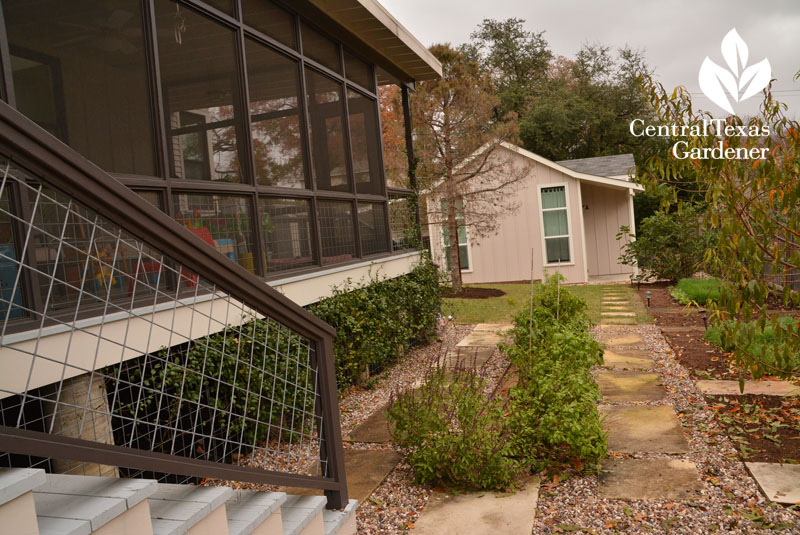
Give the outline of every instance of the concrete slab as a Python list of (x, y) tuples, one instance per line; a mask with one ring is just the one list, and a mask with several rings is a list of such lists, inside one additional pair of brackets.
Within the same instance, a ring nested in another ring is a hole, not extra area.
[(623, 303), (615, 303), (609, 304), (604, 302), (602, 306), (602, 311), (631, 311), (631, 307), (627, 304)]
[(635, 312), (613, 311), (601, 311), (601, 316), (605, 318), (606, 317), (635, 317)]
[(507, 323), (479, 323), (474, 327), (473, 332), (506, 332), (513, 329), (514, 325)]
[(797, 386), (787, 381), (745, 381), (744, 393), (740, 389), (739, 382), (734, 380), (701, 380), (696, 382), (698, 387), (705, 395), (747, 395), (745, 394), (780, 396), (800, 396), (800, 387)]
[(653, 453), (684, 453), (689, 451), (688, 444), (683, 434), (678, 418), (671, 406), (620, 406), (602, 405), (597, 408), (604, 417), (603, 426), (608, 433), (608, 441), (609, 451), (624, 453), (648, 452)]
[(696, 466), (691, 461), (680, 459), (626, 459), (622, 460), (608, 460), (604, 463), (602, 472), (600, 476), (599, 493), (601, 497), (611, 499), (646, 500), (693, 500), (702, 498), (703, 484), (699, 477)]
[(744, 463), (755, 479), (758, 485), (767, 498), (774, 502), (784, 504), (793, 504), (800, 503), (800, 465), (756, 462)]
[(604, 353), (604, 366), (613, 369), (621, 368), (628, 369), (652, 369), (654, 366), (654, 362), (647, 352), (635, 350), (617, 352), (606, 350)]
[(600, 341), (610, 346), (633, 345), (640, 345), (644, 344), (643, 338), (637, 334), (610, 334), (607, 336), (602, 337)]
[(533, 478), (525, 483), (525, 488), (511, 495), (499, 493), (487, 492), (453, 495), (434, 493), (430, 498), (415, 524), (413, 534), (418, 535), (530, 535), (532, 528), (538, 500), (539, 479)]
[(373, 413), (364, 421), (350, 434), (349, 438), (351, 442), (372, 443), (390, 443), (392, 439), (390, 424), (387, 415), (390, 403), (386, 403)]
[(599, 371), (597, 378), (597, 382), (604, 401), (626, 402), (645, 401), (657, 401), (663, 399), (666, 393), (661, 383), (661, 379), (658, 374), (649, 372), (623, 371)]
[(496, 347), (470, 346), (463, 346), (447, 352), (443, 359), (442, 364), (445, 368), (466, 367), (473, 367), (478, 368), (484, 365), (494, 353)]
[(502, 337), (492, 332), (473, 331), (463, 339), (455, 346), (460, 347), (491, 347), (495, 346), (502, 341)]
[[(347, 479), (348, 497), (362, 502), (377, 488), (400, 461), (402, 458), (400, 454), (392, 450), (356, 450), (344, 448), (344, 460)], [(324, 491), (315, 489), (288, 487), (282, 487), (277, 490), (293, 495), (322, 495)]]

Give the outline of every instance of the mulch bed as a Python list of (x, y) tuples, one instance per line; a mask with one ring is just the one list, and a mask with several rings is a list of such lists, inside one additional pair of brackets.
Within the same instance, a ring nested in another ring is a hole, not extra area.
[(463, 286), (459, 292), (455, 293), (450, 290), (444, 291), (442, 295), (447, 298), (478, 299), (483, 299), (495, 297), (499, 297), (505, 295), (504, 291), (494, 288), (480, 288)]
[(717, 420), (739, 449), (739, 455), (745, 462), (791, 462), (800, 463), (800, 398), (795, 397), (789, 398), (776, 396), (746, 395), (744, 396), (706, 396), (710, 407), (716, 411)]

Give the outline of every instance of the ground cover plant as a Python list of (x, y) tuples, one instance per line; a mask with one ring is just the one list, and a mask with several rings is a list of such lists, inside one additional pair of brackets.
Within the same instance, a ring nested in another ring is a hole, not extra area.
[(432, 365), (423, 385), (414, 391), (395, 393), (388, 417), (394, 426), (393, 441), (405, 452), (407, 461), (414, 469), (417, 482), (465, 490), (490, 489), (507, 489), (525, 474), (551, 468), (557, 470), (564, 465), (594, 471), (608, 450), (595, 403), (599, 396), (598, 388), (588, 370), (603, 361), (601, 348), (588, 331), (591, 323), (585, 314), (586, 303), (561, 285), (562, 278), (556, 275), (528, 289), (531, 299), (516, 315), (510, 337), (514, 345), (502, 346), (519, 376), (504, 396), (487, 390), (479, 370), (467, 366), (454, 370)]
[(714, 277), (704, 279), (690, 278), (681, 278), (671, 290), (671, 295), (680, 303), (685, 305), (696, 304), (702, 306), (706, 305), (709, 301), (716, 302), (719, 300), (722, 281)]
[(743, 351), (757, 361), (757, 367), (776, 370), (800, 369), (800, 355), (787, 350), (782, 338), (788, 333), (794, 333), (794, 336), (800, 336), (800, 323), (797, 317), (784, 315), (774, 317), (767, 321), (757, 321), (725, 320), (718, 322), (707, 329), (704, 339), (728, 352)]

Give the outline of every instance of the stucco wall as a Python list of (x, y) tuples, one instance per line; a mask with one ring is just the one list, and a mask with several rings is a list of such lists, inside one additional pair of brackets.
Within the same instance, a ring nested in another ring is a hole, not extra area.
[(631, 227), (631, 197), (627, 191), (596, 186), (584, 183), (581, 187), (586, 237), (586, 248), (588, 276), (596, 276), (634, 273), (634, 267), (620, 264), (618, 259), (622, 251), (623, 241), (617, 241), (616, 236), (621, 226)]
[[(531, 166), (527, 177), (513, 194), (519, 202), (519, 207), (515, 212), (502, 215), (499, 222), (499, 233), (477, 240), (468, 232), (471, 251), (471, 270), (462, 272), (463, 283), (483, 283), (531, 280), (531, 255), (533, 254), (533, 279), (543, 279), (545, 268), (549, 273), (560, 272), (571, 283), (586, 282), (582, 240), (583, 226), (581, 222), (579, 181), (565, 174), (527, 159), (515, 152), (499, 148), (497, 157), (515, 158), (515, 165), (521, 166), (527, 163)], [(566, 185), (569, 215), (568, 221), (573, 262), (567, 265), (553, 266), (544, 266), (544, 245), (541, 224), (541, 213), (538, 187)], [(431, 225), (431, 246), (434, 257), (440, 265), (444, 267), (442, 232), (440, 225)]]

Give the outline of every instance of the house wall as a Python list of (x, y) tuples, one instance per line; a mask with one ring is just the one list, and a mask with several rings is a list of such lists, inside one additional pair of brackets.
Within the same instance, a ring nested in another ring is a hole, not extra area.
[(636, 271), (634, 267), (620, 264), (618, 259), (622, 252), (623, 241), (617, 241), (616, 236), (622, 225), (632, 228), (630, 204), (633, 200), (627, 191), (596, 186), (584, 183), (581, 188), (586, 238), (586, 251), (588, 275), (593, 276), (624, 274), (630, 274)]
[[(463, 282), (469, 284), (518, 281), (543, 278), (545, 270), (551, 274), (559, 271), (570, 283), (586, 283), (583, 247), (583, 226), (581, 222), (579, 181), (561, 172), (531, 161), (515, 152), (502, 148), (497, 151), (500, 158), (513, 158), (515, 167), (520, 168), (529, 164), (528, 178), (522, 181), (517, 190), (513, 192), (519, 203), (518, 210), (500, 216), (497, 234), (476, 240), (468, 228), (468, 237), (470, 242), (471, 270), (461, 272)], [(566, 185), (572, 263), (555, 266), (545, 266), (539, 186)], [(432, 255), (440, 266), (445, 266), (441, 225), (430, 225)], [(531, 273), (531, 257), (533, 253), (533, 273)]]

